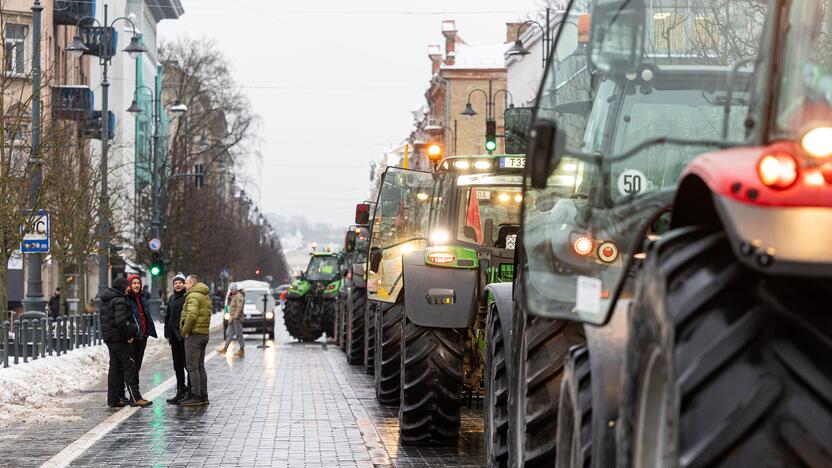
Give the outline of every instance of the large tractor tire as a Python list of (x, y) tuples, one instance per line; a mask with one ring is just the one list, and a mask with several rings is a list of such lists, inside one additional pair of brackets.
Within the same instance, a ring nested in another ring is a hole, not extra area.
[(339, 345), (342, 351), (346, 352), (347, 346), (347, 332), (348, 328), (347, 321), (347, 310), (348, 306), (347, 301), (348, 297), (345, 295), (339, 302), (339, 308), (338, 312), (340, 316), (339, 337)]
[[(553, 467), (555, 462), (555, 443), (559, 397), (565, 362), (571, 347), (585, 343), (583, 327), (580, 323), (534, 316), (527, 313), (525, 299), (522, 294), (515, 294), (511, 340), (511, 356), (514, 372), (509, 378), (509, 464), (518, 468)], [(528, 263), (521, 235), (517, 245), (517, 263), (515, 284), (522, 282)]]
[(401, 322), (404, 316), (403, 295), (400, 295), (400, 300), (394, 304), (380, 303), (376, 318), (376, 325), (375, 329), (377, 346), (375, 356), (375, 385), (377, 397), (380, 404), (387, 406), (398, 406), (400, 402), (401, 390), (401, 356), (402, 346), (401, 342), (402, 332)]
[(592, 402), (591, 379), (589, 352), (586, 346), (576, 346), (571, 349), (566, 362), (561, 387), (558, 410), (558, 421), (556, 433), (556, 468), (588, 468), (592, 466)]
[(649, 247), (630, 316), (631, 337), (625, 357), (622, 404), (618, 428), (618, 463), (625, 467), (681, 466), (686, 467), (788, 466), (832, 467), (832, 380), (828, 357), (832, 355), (832, 322), (829, 318), (829, 298), (832, 293), (829, 278), (768, 277), (745, 267), (737, 259), (724, 233), (697, 226), (674, 230)]
[(402, 352), (403, 356), (401, 402), (399, 409), (400, 435), (400, 443), (404, 445), (457, 446), (459, 437), (461, 418), (463, 376), (463, 362), (465, 330), (420, 327), (405, 319), (401, 321), (403, 329)]
[(335, 301), (325, 301), (323, 307), (322, 323), (322, 327), (328, 339), (334, 337), (335, 325), (335, 321), (336, 305)]
[(367, 298), (365, 289), (355, 289), (352, 291), (351, 302), (348, 307), (346, 322), (347, 329), (346, 348), (345, 352), (348, 363), (352, 365), (358, 365), (363, 363), (364, 355), (363, 344), (364, 346), (364, 320)]
[(376, 301), (368, 301), (365, 310), (364, 323), (365, 327), (364, 334), (364, 348), (363, 365), (366, 373), (373, 376), (375, 369), (374, 361), (375, 355), (375, 331), (376, 315), (380, 302)]
[(303, 299), (289, 299), (284, 306), (284, 320), (285, 326), (290, 335), (296, 339), (301, 341), (308, 342), (314, 341), (323, 335), (323, 330), (319, 324), (312, 324), (305, 319), (305, 309), (306, 301)]
[(508, 467), (508, 427), (509, 423), (508, 390), (508, 346), (503, 337), (503, 326), (494, 305), (489, 312), (486, 334), (486, 351), (485, 376), (486, 386), (484, 423), (487, 466), (492, 467)]

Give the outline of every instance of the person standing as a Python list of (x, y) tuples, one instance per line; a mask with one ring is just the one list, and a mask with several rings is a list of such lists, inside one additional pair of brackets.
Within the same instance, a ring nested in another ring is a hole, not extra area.
[(158, 338), (153, 318), (147, 305), (147, 301), (142, 294), (142, 282), (139, 276), (133, 273), (127, 277), (130, 284), (130, 290), (128, 296), (128, 302), (132, 310), (134, 318), (138, 326), (138, 332), (132, 345), (133, 354), (136, 365), (136, 369), (137, 373), (141, 371), (144, 356), (148, 337)]
[[(131, 349), (138, 328), (127, 301), (127, 293), (130, 287), (127, 279), (120, 277), (114, 280), (112, 286), (104, 291), (101, 296), (100, 319), (100, 325), (103, 340), (108, 347), (109, 355), (107, 402), (109, 407), (114, 408), (122, 407), (127, 405), (143, 407), (152, 405), (151, 401), (146, 400), (141, 396), (139, 388), (138, 375)], [(126, 383), (129, 395), (128, 401), (124, 400), (124, 387)]]
[(195, 275), (189, 275), (186, 279), (185, 284), (187, 292), (180, 325), (181, 333), (185, 340), (186, 367), (191, 380), (191, 396), (179, 402), (180, 406), (194, 406), (205, 405), (209, 403), (207, 391), (207, 375), (204, 363), (206, 350), (208, 344), (212, 307), (209, 287), (199, 281), (199, 277)]
[(164, 335), (170, 344), (177, 384), (176, 395), (172, 398), (165, 401), (170, 404), (177, 404), (188, 397), (190, 392), (190, 382), (185, 380), (185, 343), (184, 338), (181, 333), (180, 324), (182, 312), (186, 297), (185, 282), (186, 276), (181, 272), (176, 274), (173, 280), (173, 287), (174, 291), (168, 299), (166, 309), (166, 313), (164, 325)]
[(236, 335), (239, 345), (239, 350), (234, 354), (235, 356), (244, 357), (245, 353), (245, 343), (243, 329), (243, 322), (245, 302), (245, 289), (238, 289), (237, 284), (231, 284), (229, 291), (229, 318), (226, 331), (226, 340), (223, 346), (217, 350), (221, 355), (226, 353), (230, 344)]
[[(48, 306), (50, 313), (50, 317), (55, 321), (60, 315), (61, 293), (61, 288), (57, 287), (53, 292), (48, 302)], [(66, 314), (66, 302), (64, 302), (64, 308)]]

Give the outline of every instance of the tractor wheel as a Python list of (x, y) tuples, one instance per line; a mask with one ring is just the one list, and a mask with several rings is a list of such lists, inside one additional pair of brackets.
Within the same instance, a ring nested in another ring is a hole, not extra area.
[(618, 463), (623, 466), (652, 467), (659, 466), (712, 467), (757, 466), (832, 466), (832, 386), (828, 358), (832, 353), (832, 323), (829, 319), (830, 282), (828, 278), (769, 277), (743, 266), (737, 259), (725, 234), (708, 228), (694, 227), (674, 230), (649, 247), (630, 316), (631, 336), (625, 357), (622, 404), (618, 429)]
[(296, 339), (306, 342), (314, 341), (320, 337), (323, 333), (323, 329), (319, 325), (314, 327), (310, 326), (309, 322), (304, 320), (306, 300), (301, 299), (293, 299), (286, 302), (284, 309), (284, 320), (285, 326), (290, 335)]
[(507, 344), (504, 340), (502, 326), (496, 307), (491, 305), (487, 327), (485, 377), (486, 386), (484, 419), (487, 466), (492, 467), (508, 467), (508, 374), (507, 370), (508, 360), (508, 351)]
[(348, 308), (346, 323), (347, 327), (347, 331), (346, 344), (347, 348), (345, 352), (348, 363), (352, 365), (357, 365), (363, 363), (364, 354), (363, 350), (364, 340), (364, 320), (367, 298), (365, 289), (354, 289), (352, 295), (352, 301)]
[(589, 352), (586, 346), (575, 346), (570, 350), (570, 354), (565, 364), (565, 369), (561, 387), (558, 410), (558, 419), (556, 435), (556, 468), (587, 468), (591, 466), (592, 444), (592, 396), (591, 392)]
[(365, 327), (364, 334), (364, 349), (363, 364), (366, 373), (370, 375), (374, 374), (375, 367), (374, 363), (375, 351), (375, 332), (376, 314), (380, 303), (376, 301), (368, 301), (365, 310), (364, 323)]
[(401, 384), (401, 346), (402, 327), (401, 323), (404, 313), (403, 296), (399, 295), (401, 300), (393, 304), (385, 303), (380, 303), (376, 318), (376, 324), (375, 328), (377, 348), (375, 355), (375, 384), (377, 397), (380, 404), (387, 406), (398, 406), (400, 402)]
[(347, 332), (348, 328), (347, 319), (347, 311), (348, 305), (347, 301), (348, 297), (344, 296), (340, 302), (339, 306), (340, 322), (340, 347), (342, 351), (346, 352), (347, 346)]
[(335, 345), (340, 347), (341, 341), (341, 311), (342, 297), (343, 296), (339, 295), (334, 304), (334, 333), (333, 337)]
[(456, 446), (459, 438), (461, 418), (463, 375), (463, 362), (465, 330), (420, 327), (405, 319), (401, 321), (403, 329), (402, 352), (402, 377), (401, 402), (399, 410), (400, 436), (400, 444), (405, 445)]
[(334, 337), (335, 323), (335, 303), (332, 301), (325, 301), (323, 305), (322, 327), (328, 339)]

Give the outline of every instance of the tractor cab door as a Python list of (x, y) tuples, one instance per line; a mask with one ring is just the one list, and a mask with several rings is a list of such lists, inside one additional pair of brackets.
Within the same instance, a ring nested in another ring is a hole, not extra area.
[(426, 245), (430, 220), (431, 204), (434, 182), (434, 177), (432, 173), (392, 167), (387, 169), (383, 175), (372, 224), (372, 230), (368, 258), (367, 287), (369, 300), (395, 303), (402, 288), (402, 255), (410, 251), (423, 249)]

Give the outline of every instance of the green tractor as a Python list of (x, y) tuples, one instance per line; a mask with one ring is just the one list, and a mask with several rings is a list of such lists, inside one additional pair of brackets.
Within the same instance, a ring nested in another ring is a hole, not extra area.
[(313, 253), (306, 270), (301, 276), (292, 283), (286, 294), (286, 302), (284, 306), (284, 320), (287, 331), (295, 338), (301, 341), (314, 341), (325, 333), (330, 337), (334, 336), (335, 314), (335, 305), (342, 286), (342, 262), (339, 254), (333, 253)]
[[(522, 202), (522, 172), (526, 162), (522, 156), (496, 156), (450, 157), (441, 161), (433, 173), (393, 168), (386, 170), (379, 196), (370, 248), (368, 284), (369, 297), (379, 303), (375, 320), (375, 374), (377, 395), (381, 403), (391, 405), (399, 404), (400, 442), (405, 445), (455, 445), (459, 439), (461, 411), (464, 398), (483, 394), (484, 372), (508, 373), (507, 362), (493, 363), (494, 370), (486, 370), (486, 356), (491, 348), (508, 345), (508, 330), (497, 331), (493, 342), (486, 342), (492, 318), (494, 290), (511, 284), (514, 268), (514, 249), (519, 228)], [(485, 398), (507, 398), (506, 387)]]

